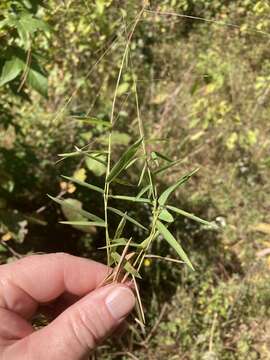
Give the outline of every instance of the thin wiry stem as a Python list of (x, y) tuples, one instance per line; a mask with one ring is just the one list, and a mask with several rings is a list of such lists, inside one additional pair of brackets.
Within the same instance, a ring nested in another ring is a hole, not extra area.
[[(217, 25), (230, 27), (234, 28), (241, 29), (241, 26), (238, 25), (233, 23), (210, 19), (196, 16), (183, 14), (174, 12), (168, 12), (155, 10), (147, 9), (149, 10), (145, 10), (145, 12), (150, 14), (164, 16), (169, 16), (173, 17), (186, 18), (188, 19), (201, 21), (209, 23), (213, 23)], [(252, 32), (267, 36), (269, 37), (270, 34), (264, 31), (256, 29), (249, 29), (245, 31), (248, 32), (252, 33)]]
[[(110, 119), (111, 127), (108, 138), (108, 154), (107, 163), (106, 178), (108, 178), (110, 171), (111, 154), (112, 148), (112, 144), (111, 140), (112, 136), (112, 129), (114, 122), (114, 117), (117, 93), (121, 79), (124, 66), (126, 60), (132, 37), (139, 21), (145, 9), (146, 3), (142, 8), (135, 20), (134, 24), (129, 34), (123, 55), (119, 71), (116, 85), (113, 99)], [(105, 181), (104, 190), (104, 218), (106, 226), (106, 238), (107, 256), (107, 260), (108, 266), (110, 263), (110, 237), (108, 227), (108, 202), (110, 186), (110, 182)]]

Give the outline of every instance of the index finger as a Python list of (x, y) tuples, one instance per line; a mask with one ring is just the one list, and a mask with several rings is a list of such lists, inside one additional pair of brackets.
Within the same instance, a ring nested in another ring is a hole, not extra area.
[(79, 296), (83, 296), (96, 288), (112, 270), (106, 266), (94, 261), (62, 253), (42, 255), (34, 255), (24, 258), (13, 263), (0, 266), (0, 307), (6, 308), (20, 314), (25, 317), (29, 317), (35, 312), (38, 305), (44, 303), (51, 301), (59, 297), (62, 293), (67, 292)]

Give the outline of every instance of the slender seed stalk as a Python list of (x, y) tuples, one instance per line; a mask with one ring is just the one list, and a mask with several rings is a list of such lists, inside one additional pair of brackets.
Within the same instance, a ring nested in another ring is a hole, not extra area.
[[(128, 53), (128, 50), (134, 33), (138, 23), (146, 7), (146, 3), (144, 3), (143, 7), (136, 18), (133, 26), (129, 34), (123, 55), (119, 71), (113, 99), (110, 119), (111, 127), (108, 137), (108, 156), (107, 161), (106, 178), (108, 178), (110, 171), (111, 154), (112, 148), (112, 140), (111, 142), (112, 134), (112, 130), (114, 123), (114, 117), (117, 93), (121, 79), (124, 66)], [(108, 227), (108, 203), (110, 187), (110, 182), (105, 181), (104, 192), (104, 216), (106, 227), (106, 236), (107, 258), (107, 264), (110, 265), (110, 237)]]

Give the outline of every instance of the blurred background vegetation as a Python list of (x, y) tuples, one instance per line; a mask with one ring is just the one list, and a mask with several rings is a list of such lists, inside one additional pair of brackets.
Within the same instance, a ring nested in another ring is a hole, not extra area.
[[(128, 63), (124, 68), (116, 105), (117, 127), (113, 134), (113, 146), (115, 158), (128, 144), (138, 137), (136, 103), (132, 90), (132, 76), (136, 76), (141, 114), (149, 147), (154, 146), (172, 159), (181, 158), (183, 162), (169, 171), (159, 184), (161, 188), (198, 166), (201, 170), (175, 195), (175, 204), (219, 225), (220, 231), (210, 231), (180, 216), (174, 229), (197, 269), (194, 273), (184, 267), (153, 259), (144, 262), (144, 278), (140, 285), (147, 317), (146, 335), (132, 323), (129, 332), (121, 339), (102, 346), (92, 358), (105, 359), (262, 359), (270, 359), (270, 283), (269, 279), (270, 265), (270, 151), (270, 8), (268, 0), (196, 0), (155, 0), (149, 2), (132, 38)], [(71, 157), (61, 161), (58, 155), (86, 146), (100, 146), (106, 142), (105, 128), (100, 125), (93, 127), (74, 119), (73, 115), (87, 115), (104, 120), (109, 120), (115, 86), (128, 34), (142, 5), (141, 1), (85, 0), (6, 0), (0, 4), (0, 236), (0, 262), (4, 263), (22, 255), (34, 252), (63, 251), (104, 261), (104, 252), (96, 249), (104, 244), (104, 233), (97, 229), (87, 233), (59, 224), (59, 220), (74, 218), (74, 213), (51, 202), (46, 194), (63, 197), (98, 214), (103, 211), (94, 194), (61, 178), (61, 173), (99, 185), (104, 182), (104, 166), (90, 158)], [(158, 253), (174, 256), (169, 248), (158, 242)], [(146, 210), (134, 210), (136, 217), (143, 219), (148, 215)], [(133, 190), (126, 183), (121, 185), (128, 193)]]

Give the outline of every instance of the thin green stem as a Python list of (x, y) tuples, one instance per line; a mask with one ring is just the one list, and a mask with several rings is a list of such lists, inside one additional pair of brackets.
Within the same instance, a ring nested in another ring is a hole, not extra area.
[[(127, 42), (125, 48), (122, 58), (115, 89), (112, 105), (110, 120), (111, 125), (111, 130), (114, 124), (114, 117), (117, 95), (117, 93), (121, 79), (125, 62), (127, 57), (129, 47), (134, 33), (138, 23), (142, 15), (145, 10), (146, 4), (144, 4), (141, 10), (136, 18), (133, 26), (128, 36)], [(104, 214), (105, 212), (104, 218), (106, 226), (106, 238), (107, 256), (107, 260), (108, 266), (110, 263), (110, 237), (108, 227), (108, 203), (110, 187), (110, 182), (105, 182), (104, 191)], [(112, 136), (112, 131), (110, 130), (108, 138), (108, 154), (107, 163), (106, 178), (108, 178), (110, 172), (111, 166), (110, 168), (111, 158), (112, 144), (111, 140)]]

